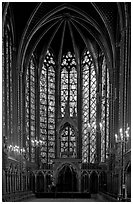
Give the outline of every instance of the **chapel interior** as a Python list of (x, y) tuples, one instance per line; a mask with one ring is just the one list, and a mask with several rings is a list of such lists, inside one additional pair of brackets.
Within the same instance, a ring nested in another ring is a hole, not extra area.
[(131, 201), (131, 2), (3, 2), (2, 5), (2, 201), (7, 202), (24, 201), (28, 202), (31, 198), (64, 199), (70, 198), (85, 199), (90, 200), (93, 195), (100, 195), (112, 202)]

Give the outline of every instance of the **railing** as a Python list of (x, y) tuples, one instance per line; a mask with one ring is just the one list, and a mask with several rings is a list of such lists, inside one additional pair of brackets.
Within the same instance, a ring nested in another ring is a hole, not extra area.
[(12, 193), (8, 193), (4, 195), (2, 195), (2, 201), (5, 202), (14, 202), (24, 200), (32, 197), (35, 196), (32, 191), (26, 191), (24, 192), (18, 192)]

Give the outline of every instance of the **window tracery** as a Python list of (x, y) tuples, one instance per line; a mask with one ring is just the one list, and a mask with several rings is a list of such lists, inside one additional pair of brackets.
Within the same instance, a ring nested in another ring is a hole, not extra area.
[(34, 57), (32, 56), (30, 61), (29, 66), (27, 69), (26, 78), (26, 87), (25, 91), (26, 97), (26, 105), (25, 103), (26, 109), (26, 144), (27, 160), (33, 162), (35, 162), (35, 160), (36, 154), (35, 156), (36, 148), (35, 142), (36, 138), (36, 131), (35, 127), (36, 121), (36, 103), (35, 96), (36, 92), (35, 81), (35, 66)]
[(66, 157), (76, 158), (77, 154), (76, 149), (76, 135), (74, 129), (69, 125), (66, 126), (66, 128), (65, 126), (61, 132), (61, 134), (60, 139), (61, 137), (60, 144), (60, 154), (62, 158), (68, 158)]
[[(39, 112), (40, 122), (40, 134), (39, 138), (40, 144), (40, 160), (42, 164), (52, 164), (53, 158), (55, 158), (55, 144), (56, 140), (55, 135), (55, 89), (55, 66), (54, 55), (49, 51), (47, 51), (43, 64), (41, 73), (40, 78), (40, 86), (39, 84), (40, 94)], [(82, 132), (82, 163), (95, 163), (97, 158), (96, 159), (97, 151), (97, 140), (96, 136), (97, 132), (97, 87), (97, 79), (93, 61), (89, 51), (86, 50), (83, 55), (82, 64)], [(65, 114), (66, 103), (68, 103), (70, 117), (73, 117), (75, 111), (77, 115), (77, 76), (76, 61), (74, 56), (70, 51), (67, 54), (63, 56), (61, 67), (61, 99), (61, 113), (63, 118)], [(29, 152), (29, 156), (33, 162), (35, 159), (35, 138), (36, 126), (35, 122), (36, 118), (35, 111), (36, 107), (35, 100), (35, 66), (32, 60), (30, 64), (30, 69), (27, 69), (26, 82), (27, 80), (26, 97), (26, 118), (27, 127), (26, 125), (27, 139), (27, 152)], [(109, 141), (109, 75), (106, 66), (106, 62), (104, 59), (102, 67), (102, 84), (101, 119), (102, 123), (101, 136), (101, 161), (104, 162), (107, 157)], [(71, 157), (76, 158), (77, 154), (76, 149), (77, 143), (75, 132), (73, 128), (68, 125), (62, 129), (60, 141), (60, 155), (63, 159), (68, 156)], [(107, 105), (105, 109), (105, 104)]]
[(52, 159), (55, 158), (55, 63), (53, 55), (50, 51), (47, 51), (44, 61), (41, 74), (40, 81), (40, 140), (42, 141), (41, 152), (41, 161), (44, 165), (44, 163), (50, 164), (52, 163)]
[(70, 117), (72, 117), (75, 111), (76, 114), (77, 112), (77, 77), (76, 62), (75, 57), (70, 51), (65, 55), (64, 55), (62, 60), (61, 67), (61, 114), (63, 118), (65, 114), (65, 109), (67, 101), (69, 103), (70, 111), (69, 109), (70, 115)]
[[(87, 162), (93, 163), (95, 162), (96, 150), (96, 133), (95, 129), (96, 119), (96, 91), (97, 87), (96, 74), (94, 67), (94, 66), (91, 55), (90, 55), (89, 51), (85, 51), (83, 56), (82, 67), (82, 71), (83, 71), (82, 75), (83, 79), (82, 94), (82, 136), (82, 162), (85, 163), (89, 163)], [(91, 131), (88, 130), (89, 125), (91, 127)]]
[(3, 48), (2, 51), (2, 58), (3, 72), (2, 70), (3, 78), (3, 90), (2, 94), (3, 100), (3, 111), (4, 111), (2, 115), (3, 125), (3, 136), (4, 142), (7, 146), (7, 144), (12, 144), (13, 142), (13, 69), (12, 63), (13, 61), (13, 49), (12, 36), (11, 31), (10, 24), (7, 23), (7, 25), (4, 30)]

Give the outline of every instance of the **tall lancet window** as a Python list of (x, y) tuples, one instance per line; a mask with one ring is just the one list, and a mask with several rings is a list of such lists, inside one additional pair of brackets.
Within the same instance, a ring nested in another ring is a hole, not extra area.
[(35, 87), (35, 61), (33, 56), (32, 56), (30, 61), (29, 66), (27, 69), (26, 78), (26, 87), (25, 91), (26, 97), (26, 105), (25, 103), (26, 109), (26, 144), (27, 160), (33, 162), (35, 162), (35, 150), (36, 146), (35, 142), (36, 138), (36, 134), (35, 130), (36, 130), (35, 126), (36, 122), (35, 112), (36, 112), (35, 98), (36, 94)]
[(12, 42), (12, 38), (10, 24), (7, 23), (7, 25), (4, 30), (3, 47), (2, 53), (3, 57), (2, 61), (3, 67), (3, 89), (2, 95), (3, 97), (3, 112), (2, 116), (3, 118), (3, 142), (8, 144), (13, 145), (13, 83), (12, 68), (13, 70), (12, 63), (12, 53), (13, 55), (12, 49), (13, 45)]
[(64, 55), (62, 60), (61, 67), (61, 114), (63, 118), (65, 114), (65, 108), (67, 103), (69, 104), (70, 110), (69, 108), (70, 115), (72, 118), (73, 114), (76, 114), (77, 112), (77, 73), (75, 57), (71, 52), (69, 52), (65, 55)]
[(102, 110), (101, 115), (101, 162), (105, 162), (105, 160), (108, 156), (109, 140), (109, 74), (106, 63), (105, 58), (104, 56), (102, 67), (102, 95), (101, 112)]
[(85, 163), (89, 163), (87, 162), (93, 163), (95, 162), (96, 154), (96, 132), (95, 128), (96, 124), (96, 91), (97, 87), (96, 74), (94, 66), (91, 55), (90, 55), (89, 51), (85, 51), (83, 55), (82, 68), (82, 74), (83, 72), (82, 78), (83, 82), (82, 89), (82, 162)]
[(55, 63), (53, 54), (49, 51), (47, 51), (44, 61), (41, 73), (40, 80), (40, 130), (41, 150), (41, 163), (44, 164), (52, 164), (53, 157), (54, 159), (55, 157)]

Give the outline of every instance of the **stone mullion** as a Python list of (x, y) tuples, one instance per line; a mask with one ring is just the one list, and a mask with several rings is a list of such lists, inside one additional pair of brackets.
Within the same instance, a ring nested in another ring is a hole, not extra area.
[(125, 52), (125, 119), (124, 117), (125, 121), (125, 129), (124, 129), (125, 131), (127, 127), (127, 123), (129, 127), (130, 127), (129, 123), (131, 119), (130, 117), (131, 111), (130, 109), (129, 111), (130, 105), (131, 107), (130, 102), (131, 101), (130, 98), (131, 94), (130, 90), (131, 92), (130, 81), (130, 64), (131, 50), (130, 50), (131, 48), (130, 43), (131, 45), (130, 32), (130, 19), (128, 15), (130, 8), (128, 8), (128, 4), (125, 4), (125, 10), (126, 14), (125, 15), (126, 20), (125, 23), (126, 21), (125, 25), (126, 23), (125, 27), (126, 25), (125, 34), (125, 47), (126, 45)]
[[(78, 119), (77, 123), (78, 125), (77, 144), (77, 157), (80, 159), (82, 159), (82, 124), (81, 126), (82, 122), (82, 84), (81, 86), (82, 82), (82, 75), (81, 77), (82, 69), (81, 61), (80, 57), (76, 56), (76, 60), (77, 76), (77, 121)], [(79, 55), (79, 53), (76, 54)]]
[[(124, 104), (124, 117), (123, 115), (124, 120), (123, 133), (124, 135), (126, 130), (127, 124), (127, 75), (128, 67), (127, 69), (128, 65), (128, 60), (127, 62), (128, 58), (128, 37), (127, 30), (125, 30), (125, 42), (124, 40), (125, 49), (124, 49), (125, 51), (124, 56), (125, 54), (124, 67), (124, 73), (125, 71), (124, 76), (124, 92), (123, 96)], [(126, 148), (124, 145), (124, 150), (125, 152), (125, 148)]]
[(5, 89), (6, 91), (5, 83), (6, 85), (5, 81), (6, 77), (5, 72), (6, 69), (5, 64), (6, 66), (5, 60), (6, 56), (5, 49), (5, 39), (3, 36), (2, 41), (2, 107), (3, 105), (2, 112), (2, 136), (3, 134), (2, 138), (2, 142), (4, 143), (2, 143), (5, 147), (6, 143), (6, 110), (5, 106), (6, 108), (5, 104), (6, 97), (6, 93)]
[(5, 110), (4, 108), (5, 116), (5, 135), (6, 145), (9, 145), (8, 130), (8, 121), (7, 116), (8, 118), (7, 111), (7, 86), (6, 88), (7, 81), (6, 80), (7, 76), (6, 78), (7, 72), (6, 74), (7, 70), (7, 29), (5, 32), (5, 40), (4, 38), (5, 42), (5, 45), (4, 43), (5, 48), (4, 53), (4, 66), (5, 64), (4, 69), (4, 90), (5, 102), (4, 106)]
[(11, 36), (9, 39), (9, 65), (10, 63), (9, 68), (10, 68), (9, 73), (9, 82), (10, 86), (9, 90), (10, 94), (10, 132), (11, 142), (13, 145), (13, 83), (12, 85), (13, 79), (13, 74), (12, 59), (12, 45)]
[[(20, 113), (21, 109), (21, 98), (20, 97), (21, 95), (20, 90), (21, 92), (20, 85), (20, 75), (18, 75), (18, 94), (17, 92), (18, 96), (18, 119), (17, 124), (18, 128), (18, 132), (17, 136), (18, 136), (17, 140), (17, 144), (20, 148), (21, 140), (21, 130), (20, 126), (21, 122), (21, 111)], [(21, 183), (19, 177), (17, 182), (18, 182), (17, 186), (18, 184), (18, 190), (19, 192)], [(19, 172), (21, 169), (21, 161), (19, 161), (18, 168)]]
[(47, 122), (46, 120), (47, 125), (46, 130), (47, 128), (47, 165), (48, 167), (49, 155), (49, 150), (48, 145), (49, 147), (48, 134), (48, 130), (49, 132), (48, 127), (48, 106), (49, 108), (48, 103), (48, 94), (49, 96), (48, 89), (48, 68), (50, 67), (47, 67), (46, 70), (46, 82), (47, 86), (46, 89), (47, 91), (46, 95), (47, 93), (46, 98), (47, 103), (46, 101), (47, 104), (46, 105), (47, 110), (45, 111), (47, 111), (46, 118)]
[(127, 122), (130, 128), (131, 126), (131, 29), (129, 26), (128, 34), (129, 38), (128, 39), (128, 63), (127, 68), (128, 66), (127, 77)]
[(122, 92), (123, 90), (122, 97), (123, 103), (122, 105), (123, 113), (122, 119), (121, 123), (122, 121), (121, 127), (123, 131), (123, 135), (124, 134), (126, 126), (125, 122), (126, 124), (126, 84), (127, 66), (126, 68), (127, 64), (127, 55), (126, 57), (127, 53), (127, 48), (126, 35), (126, 31), (124, 30), (122, 31), (123, 35), (123, 49), (122, 47), (123, 51), (123, 74), (122, 72), (123, 83)]
[[(63, 45), (65, 30), (66, 25), (66, 21), (65, 21), (63, 29), (62, 37), (61, 41), (60, 50), (57, 60), (57, 70), (56, 68), (57, 72), (55, 73), (57, 73), (56, 77), (57, 81), (56, 88), (57, 86), (57, 97), (54, 97), (58, 99), (54, 102), (56, 102), (57, 112), (59, 114), (56, 114), (55, 121), (55, 127), (57, 127), (57, 125), (61, 118), (61, 63), (62, 57)], [(56, 131), (56, 156), (59, 157), (60, 153), (60, 143), (59, 132)]]
[[(91, 119), (90, 117), (91, 111), (90, 112), (91, 108), (91, 71), (92, 61), (91, 63), (88, 69), (89, 69), (89, 124)], [(89, 139), (88, 146), (88, 163), (90, 163), (90, 149), (91, 151), (90, 147), (91, 143), (90, 145), (90, 136), (91, 136), (89, 132), (88, 134), (88, 138), (89, 136), (88, 141)]]
[(109, 100), (110, 98), (109, 103), (109, 148), (113, 148), (113, 123), (114, 113), (113, 106), (114, 108), (113, 103), (113, 83), (112, 81), (109, 85)]
[[(70, 71), (72, 70), (68, 69), (67, 71), (68, 77), (68, 97), (69, 111), (69, 115), (70, 113)], [(68, 148), (67, 149), (69, 153), (69, 148), (70, 144), (69, 146), (70, 138), (70, 129), (68, 126)]]
[[(117, 125), (115, 125), (116, 117), (116, 114), (118, 114), (118, 108), (116, 113), (115, 101), (114, 99), (115, 95), (116, 87), (115, 89), (116, 85), (115, 83), (116, 77), (118, 81), (118, 79), (116, 75), (117, 71), (112, 67), (112, 69), (109, 70), (109, 99), (108, 97), (109, 103), (109, 130), (108, 128), (109, 133), (108, 138), (109, 136), (108, 141), (108, 153), (107, 151), (106, 154), (106, 159), (107, 157), (107, 153), (109, 154), (109, 169), (111, 172), (113, 165), (113, 157), (114, 153), (113, 153), (115, 141), (115, 136), (116, 130), (115, 126), (117, 127)], [(111, 180), (110, 192), (112, 192), (112, 182)]]
[[(128, 80), (129, 80), (128, 76), (129, 78), (128, 73), (130, 68), (129, 67), (129, 63), (127, 63), (131, 61), (129, 60), (128, 56), (130, 56), (130, 52), (129, 47), (130, 47), (128, 43), (128, 41), (130, 37), (128, 39), (129, 33), (129, 28), (127, 27), (124, 32), (125, 33), (124, 46), (125, 44), (124, 52), (125, 50), (124, 56), (125, 54), (124, 69), (125, 69), (124, 72), (125, 70), (124, 77), (124, 93), (123, 97), (124, 103), (124, 117), (123, 115), (124, 121), (123, 133), (124, 135), (127, 127), (128, 121), (128, 113), (129, 115), (128, 108), (128, 92), (130, 96), (131, 93), (130, 92), (130, 87), (128, 87)], [(126, 151), (126, 147), (125, 145), (124, 151)], [(130, 108), (130, 103), (129, 106)]]
[(9, 122), (10, 124), (9, 119), (9, 112), (8, 114), (9, 110), (9, 38), (7, 30), (6, 32), (6, 79), (5, 77), (6, 81), (5, 79), (6, 83), (5, 82), (6, 90), (5, 88), (6, 92), (6, 118), (7, 126), (6, 124), (7, 134), (7, 142), (9, 146), (10, 143), (10, 136), (9, 125), (10, 127)]
[(96, 161), (97, 162), (99, 163), (101, 160), (101, 135), (99, 127), (99, 123), (101, 120), (101, 106), (102, 102), (101, 104), (102, 88), (102, 69), (103, 57), (102, 55), (101, 57), (99, 52), (98, 61), (98, 66), (97, 81), (97, 114), (96, 119), (97, 117), (96, 122), (96, 158), (97, 156)]
[(29, 89), (28, 87), (29, 91), (28, 95), (29, 99), (29, 103), (28, 101), (29, 105), (29, 108), (28, 106), (29, 110), (29, 119), (28, 117), (29, 121), (29, 160), (31, 163), (31, 91), (30, 78), (30, 62), (27, 69), (28, 69), (28, 75), (29, 79), (28, 84), (29, 82)]
[[(61, 55), (58, 63), (57, 66), (57, 78), (56, 76), (57, 80), (57, 95), (58, 93), (57, 98), (57, 104), (58, 114), (55, 119), (55, 121), (58, 116), (58, 122), (59, 122), (61, 115)], [(59, 132), (56, 131), (56, 134), (58, 134), (57, 136), (57, 140), (56, 145), (57, 149), (56, 150), (57, 156), (59, 159), (60, 153), (60, 139)], [(57, 126), (57, 121), (56, 124)]]
[[(38, 76), (38, 70), (36, 67), (35, 71), (36, 75), (35, 73), (35, 83), (36, 81), (35, 85), (36, 89), (35, 87), (35, 100), (36, 98), (35, 102), (36, 100), (35, 105), (35, 113), (36, 117), (34, 118), (36, 118), (35, 127), (35, 132), (36, 138), (39, 142), (40, 138), (40, 82)], [(40, 151), (40, 147), (37, 147), (36, 150), (36, 161), (38, 164), (38, 168), (40, 164), (39, 165), (40, 161), (39, 162), (40, 155), (39, 157)]]
[(55, 159), (57, 156), (57, 147), (58, 149), (57, 142), (57, 130), (56, 132), (57, 127), (58, 115), (59, 110), (57, 109), (59, 108), (58, 103), (59, 94), (58, 85), (57, 87), (59, 79), (58, 78), (59, 74), (59, 70), (58, 67), (55, 67)]
[(20, 143), (20, 89), (19, 76), (18, 77), (18, 88), (17, 92), (18, 96), (18, 116), (17, 121), (18, 125), (16, 126), (18, 126), (17, 131), (17, 144), (19, 147)]
[(17, 99), (18, 99), (17, 90), (18, 85), (17, 82), (17, 77), (16, 62), (16, 50), (14, 45), (12, 51), (13, 52), (12, 57), (12, 66), (13, 74), (12, 72), (13, 76), (12, 74), (13, 80), (13, 144), (16, 145), (17, 137), (18, 133), (17, 135), (17, 125), (16, 127), (17, 121), (17, 106), (18, 108)]
[[(22, 73), (20, 73), (20, 149), (24, 148), (23, 147), (23, 82)], [(23, 171), (23, 162), (22, 153), (21, 151), (20, 160), (20, 171)], [(21, 173), (21, 191), (23, 188), (23, 176)]]
[(107, 78), (107, 64), (106, 67), (105, 74), (106, 72), (105, 77), (105, 131), (104, 135), (105, 139), (105, 160), (106, 162), (107, 151), (106, 153), (107, 147), (107, 119), (108, 121), (107, 114), (107, 99), (108, 101), (107, 96), (107, 85), (108, 87)]
[(115, 135), (118, 131), (119, 121), (119, 110), (118, 112), (119, 108), (119, 77), (120, 61), (120, 49), (119, 45), (116, 45), (116, 63), (114, 71), (114, 111), (113, 109), (114, 113), (113, 112), (114, 116), (114, 133), (113, 140), (113, 144), (115, 144)]
[(8, 102), (7, 111), (8, 109), (8, 117), (7, 115), (8, 119), (8, 126), (9, 140), (9, 144), (14, 144), (12, 143), (11, 132), (11, 83), (10, 79), (11, 75), (10, 77), (11, 69), (12, 69), (10, 59), (11, 61), (10, 56), (10, 33), (8, 33), (8, 57), (7, 55), (8, 59), (8, 83), (7, 81), (8, 85), (8, 90), (7, 91), (9, 94), (9, 99), (7, 100)]
[(120, 75), (119, 80), (119, 109), (120, 107), (119, 112), (120, 112), (119, 125), (119, 129), (123, 127), (124, 126), (123, 122), (124, 123), (124, 100), (123, 102), (124, 97), (123, 99), (124, 93), (124, 58), (125, 60), (124, 53), (124, 32), (122, 31), (121, 35), (121, 39), (120, 54), (120, 70), (119, 77)]
[(23, 93), (23, 100), (24, 98), (23, 103), (23, 146), (25, 149), (26, 151), (26, 138), (27, 140), (26, 135), (27, 135), (26, 132), (26, 121), (25, 123), (26, 119), (26, 83), (25, 84), (24, 82), (26, 82), (26, 79), (25, 80), (26, 74), (24, 74), (23, 78), (23, 82), (25, 85), (24, 84)]

